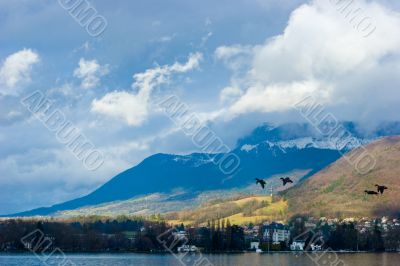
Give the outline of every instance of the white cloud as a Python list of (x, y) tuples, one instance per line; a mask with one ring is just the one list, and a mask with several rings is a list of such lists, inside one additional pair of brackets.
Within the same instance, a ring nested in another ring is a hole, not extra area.
[(143, 123), (148, 114), (146, 99), (144, 98), (148, 96), (135, 95), (125, 91), (115, 91), (105, 95), (104, 97), (98, 100), (96, 98), (92, 103), (92, 111), (112, 117), (125, 121), (129, 125), (139, 125)]
[[(346, 15), (349, 9), (342, 13), (331, 1), (314, 1), (298, 8), (292, 13), (287, 26), (282, 34), (269, 39), (263, 44), (249, 48), (238, 45), (234, 46), (223, 46), (218, 48), (215, 53), (216, 57), (224, 61), (241, 54), (245, 54), (250, 51), (249, 59), (251, 63), (239, 86), (237, 77), (232, 87), (239, 87), (245, 91), (241, 97), (226, 109), (230, 116), (250, 112), (271, 112), (292, 110), (294, 104), (310, 93), (327, 106), (340, 106), (339, 111), (343, 112), (343, 104), (347, 104), (349, 111), (360, 116), (360, 108), (365, 116), (377, 114), (382, 106), (394, 108), (400, 104), (400, 93), (396, 88), (399, 84), (398, 71), (400, 67), (400, 27), (400, 15), (377, 3), (362, 1), (354, 2), (353, 11), (360, 7), (360, 17), (353, 20)], [(372, 17), (371, 21), (376, 28), (369, 36), (365, 38), (365, 32), (360, 31), (354, 21), (360, 21), (367, 16)], [(228, 67), (237, 72), (239, 61), (229, 61)]]
[(190, 55), (187, 62), (183, 64), (176, 62), (172, 65), (158, 66), (141, 73), (134, 74), (134, 80), (133, 87), (138, 91), (135, 93), (124, 91), (115, 91), (107, 94), (102, 98), (98, 100), (96, 98), (92, 103), (91, 111), (121, 120), (132, 126), (140, 126), (147, 118), (149, 113), (148, 108), (150, 98), (152, 92), (156, 87), (168, 82), (172, 73), (183, 73), (189, 71), (198, 67), (203, 54), (195, 53)]
[(233, 46), (222, 46), (218, 47), (215, 51), (215, 55), (217, 59), (227, 60), (238, 55), (251, 53), (252, 49), (252, 47), (251, 46), (235, 45), (231, 45)]
[(227, 102), (231, 102), (234, 100), (235, 100), (240, 97), (243, 93), (239, 88), (228, 86), (230, 87), (225, 87), (220, 93), (220, 100), (222, 103)]
[(0, 69), (0, 93), (7, 95), (15, 95), (19, 92), (17, 90), (19, 86), (28, 83), (31, 79), (30, 75), (31, 75), (32, 66), (39, 62), (39, 55), (30, 49), (24, 49), (8, 56), (4, 61)]
[[(218, 60), (221, 60), (227, 67), (233, 71), (235, 76), (239, 77), (242, 71), (247, 72), (249, 67), (251, 66), (252, 60), (252, 56), (254, 53), (254, 47), (249, 45), (240, 45), (236, 44), (231, 46), (221, 46), (216, 49), (214, 53), (214, 57)], [(237, 85), (232, 85), (233, 88)]]
[(86, 60), (82, 57), (79, 62), (79, 67), (74, 70), (74, 76), (83, 80), (81, 82), (81, 87), (85, 89), (90, 89), (100, 85), (100, 78), (105, 75), (109, 73), (108, 65), (102, 66), (96, 61), (98, 60)]
[[(286, 111), (287, 109), (292, 107), (302, 99), (309, 95), (315, 95), (327, 89), (326, 87), (322, 87), (317, 81), (305, 81), (301, 82), (297, 82), (273, 85), (265, 86), (262, 85), (250, 87), (245, 94), (230, 107), (230, 114), (235, 115), (243, 113), (259, 111), (264, 112), (273, 112)], [(327, 102), (328, 97), (326, 93), (323, 93), (317, 98), (321, 101)]]

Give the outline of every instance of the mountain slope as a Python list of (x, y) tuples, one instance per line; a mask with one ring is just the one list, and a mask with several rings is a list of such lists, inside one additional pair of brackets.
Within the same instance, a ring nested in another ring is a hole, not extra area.
[[(99, 215), (114, 216), (122, 214), (127, 215), (141, 215), (162, 214), (169, 223), (189, 223), (203, 224), (208, 220), (222, 218), (227, 219), (236, 224), (258, 223), (267, 220), (286, 220), (297, 214), (311, 215), (317, 217), (326, 216), (334, 218), (341, 217), (370, 217), (386, 215), (397, 216), (400, 212), (400, 197), (397, 192), (400, 188), (400, 180), (396, 174), (400, 174), (400, 137), (389, 137), (374, 142), (366, 146), (367, 152), (377, 159), (376, 169), (365, 175), (359, 175), (348, 161), (342, 158), (324, 169), (313, 175), (307, 180), (283, 192), (283, 199), (274, 195), (274, 202), (268, 195), (270, 190), (263, 190), (254, 183), (246, 188), (218, 190), (193, 194), (189, 198), (187, 193), (180, 191), (170, 194), (154, 194), (149, 196), (103, 204), (75, 210), (57, 213), (61, 217), (67, 217), (83, 215)], [(364, 190), (375, 190), (375, 183), (387, 185), (390, 189), (381, 196), (364, 196)], [(275, 191), (281, 191), (285, 189), (277, 176), (273, 176), (268, 182), (267, 188), (273, 186)], [(287, 173), (295, 180), (304, 175), (307, 171)], [(357, 149), (346, 155), (351, 156), (358, 154), (364, 150)]]
[[(170, 193), (177, 189), (182, 189), (187, 192), (185, 197), (194, 198), (199, 193), (207, 191), (246, 187), (253, 182), (255, 177), (260, 178), (269, 178), (274, 175), (297, 171), (307, 172), (301, 177), (305, 179), (338, 159), (341, 155), (335, 148), (331, 141), (319, 135), (311, 125), (291, 123), (275, 127), (269, 124), (265, 124), (257, 128), (249, 135), (239, 140), (237, 146), (233, 151), (240, 159), (240, 169), (231, 176), (225, 176), (213, 162), (208, 154), (196, 153), (188, 155), (156, 154), (147, 158), (137, 165), (119, 174), (91, 193), (83, 197), (49, 207), (37, 209), (9, 216), (22, 216), (45, 215), (53, 214), (59, 211), (76, 209), (86, 206), (91, 206), (115, 201), (126, 200), (156, 193)], [(379, 127), (369, 135), (359, 133), (355, 124), (347, 121), (344, 125), (361, 143), (368, 143), (380, 134), (386, 134), (400, 131), (399, 123), (392, 123)]]
[[(318, 173), (312, 176), (301, 184), (286, 191), (282, 194), (289, 200), (289, 212), (292, 214), (305, 214), (320, 217), (373, 217), (385, 215), (396, 216), (400, 215), (400, 136), (394, 136), (381, 139), (366, 146), (367, 151), (376, 159), (376, 165), (373, 170), (364, 175), (359, 174), (355, 169), (353, 165), (349, 164), (345, 158), (342, 158)], [(375, 184), (385, 185), (390, 188), (381, 196), (365, 195), (364, 190), (376, 190)], [(361, 153), (362, 149), (356, 149), (347, 155), (351, 156)]]
[(196, 192), (227, 189), (246, 186), (253, 183), (255, 177), (267, 178), (276, 174), (289, 172), (295, 170), (304, 170), (316, 172), (337, 159), (340, 155), (337, 151), (325, 149), (308, 148), (300, 149), (292, 148), (284, 150), (276, 147), (262, 146), (255, 152), (249, 152), (238, 149), (234, 151), (239, 157), (241, 161), (239, 170), (232, 176), (227, 177), (219, 170), (218, 166), (208, 160), (208, 156), (201, 154), (194, 154), (186, 156), (159, 154), (151, 156), (138, 165), (116, 176), (89, 195), (64, 203), (47, 208), (42, 208), (13, 215), (17, 216), (48, 215), (58, 211), (75, 209), (80, 207), (120, 200), (125, 200), (135, 197), (155, 193), (169, 193), (176, 189), (184, 189), (194, 196)]
[(218, 219), (229, 219), (231, 223), (239, 225), (252, 223), (257, 224), (267, 220), (285, 220), (286, 218), (287, 202), (281, 199), (276, 200), (272, 200), (272, 197), (263, 195), (254, 196), (242, 196), (234, 198), (228, 198), (224, 200), (215, 200), (202, 205), (198, 208), (171, 213), (163, 215), (167, 222), (175, 224), (185, 223), (186, 224), (206, 224), (208, 221)]

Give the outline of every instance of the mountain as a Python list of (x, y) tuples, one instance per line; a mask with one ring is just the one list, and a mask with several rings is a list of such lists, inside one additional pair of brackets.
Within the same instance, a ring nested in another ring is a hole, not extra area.
[[(204, 191), (225, 190), (235, 188), (244, 188), (253, 183), (255, 177), (267, 179), (274, 175), (296, 173), (302, 173), (299, 179), (306, 178), (320, 170), (338, 159), (341, 155), (331, 141), (318, 133), (311, 125), (292, 123), (276, 127), (269, 124), (265, 124), (257, 128), (249, 135), (239, 140), (236, 147), (232, 152), (240, 158), (240, 167), (235, 173), (229, 176), (224, 175), (212, 159), (215, 155), (196, 153), (188, 155), (156, 154), (147, 158), (137, 165), (123, 172), (112, 178), (98, 189), (83, 197), (49, 207), (41, 208), (9, 216), (24, 216), (47, 215), (66, 210), (73, 210), (84, 207), (137, 198), (156, 193), (169, 194), (179, 189), (185, 192), (179, 197), (192, 200)], [(362, 135), (357, 131), (354, 123), (343, 123), (347, 129), (354, 134), (361, 144), (372, 141), (377, 136), (376, 130), (373, 134)], [(381, 129), (382, 133), (395, 131), (400, 128), (389, 124), (383, 128), (392, 127), (385, 131)]]
[(253, 182), (255, 177), (267, 178), (275, 174), (304, 170), (308, 172), (315, 172), (339, 158), (340, 154), (334, 150), (311, 148), (298, 149), (294, 148), (282, 149), (261, 143), (258, 149), (250, 152), (239, 149), (234, 150), (241, 160), (240, 169), (234, 175), (227, 178), (214, 163), (210, 162), (207, 155), (201, 154), (193, 154), (185, 156), (158, 154), (151, 156), (136, 166), (121, 173), (87, 196), (46, 208), (42, 208), (14, 215), (15, 216), (47, 215), (63, 210), (69, 210), (92, 205), (121, 200), (125, 200), (135, 197), (156, 193), (170, 193), (177, 189), (183, 189), (193, 197), (199, 192), (234, 188), (247, 186)]
[[(313, 175), (309, 179), (301, 181), (289, 189), (283, 188), (281, 183), (277, 176), (268, 181), (267, 187), (273, 186), (275, 191), (282, 191), (280, 196), (274, 196), (274, 200), (269, 196), (270, 190), (262, 190), (254, 183), (243, 189), (236, 189), (218, 190), (200, 193), (196, 196), (188, 197), (184, 191), (178, 190), (169, 194), (156, 193), (149, 196), (91, 206), (58, 213), (59, 217), (74, 217), (82, 215), (101, 215), (113, 217), (119, 215), (139, 215), (163, 214), (164, 219), (170, 223), (203, 224), (209, 220), (221, 218), (228, 219), (233, 223), (238, 224), (258, 223), (267, 220), (279, 220), (284, 221), (295, 215), (311, 215), (315, 217), (347, 218), (354, 217), (380, 217), (384, 215), (396, 217), (400, 214), (400, 197), (397, 192), (400, 188), (400, 180), (397, 175), (400, 171), (400, 137), (388, 137), (376, 141), (366, 146), (365, 150), (360, 148), (350, 152), (345, 156), (356, 156), (365, 151), (376, 159), (376, 167), (367, 174), (359, 174), (351, 164), (343, 157), (324, 169)], [(375, 190), (375, 184), (384, 184), (390, 188), (381, 196), (366, 196), (363, 190)], [(298, 176), (302, 176), (308, 172), (297, 172)]]
[[(400, 211), (400, 136), (394, 136), (381, 139), (365, 146), (365, 151), (359, 148), (350, 152), (348, 156), (357, 156), (366, 151), (376, 160), (376, 164), (374, 168), (366, 174), (359, 174), (352, 165), (344, 158), (339, 159), (338, 161), (312, 176), (301, 184), (284, 192), (284, 196), (289, 202), (289, 213), (293, 214), (302, 214), (311, 215), (317, 217), (374, 217), (387, 215), (393, 217), (399, 217)], [(371, 195), (365, 195), (364, 190), (376, 190), (375, 184), (386, 185), (389, 189), (382, 195), (377, 196)]]
[[(317, 130), (315, 126), (309, 123), (288, 123), (277, 127), (271, 124), (266, 123), (255, 129), (250, 135), (238, 140), (237, 146), (246, 149), (256, 148), (259, 143), (266, 143), (272, 146), (282, 147), (283, 149), (295, 147), (301, 149), (307, 147), (313, 147), (315, 148), (337, 150), (336, 143), (341, 136), (324, 136)], [(353, 122), (346, 121), (341, 123), (344, 130), (357, 140), (357, 142), (352, 142), (344, 149), (349, 150), (370, 142), (380, 137), (400, 134), (400, 122), (383, 123), (373, 128), (368, 130)]]

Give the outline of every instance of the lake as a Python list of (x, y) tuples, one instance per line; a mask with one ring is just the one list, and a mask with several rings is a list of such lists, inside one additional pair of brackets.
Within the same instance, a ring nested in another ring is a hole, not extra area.
[[(394, 253), (386, 253), (374, 254), (370, 253), (354, 254), (340, 254), (336, 257), (333, 253), (300, 254), (286, 253), (264, 254), (247, 253), (245, 254), (230, 255), (225, 254), (221, 255), (203, 255), (202, 263), (197, 266), (251, 266), (256, 265), (291, 266), (310, 266), (314, 265), (325, 266), (335, 265), (340, 262), (339, 266), (345, 265), (350, 266), (396, 266), (400, 265), (400, 254)], [(71, 265), (98, 266), (106, 265), (119, 266), (133, 265), (136, 266), (169, 266), (196, 265), (194, 262), (201, 257), (194, 255), (187, 255), (183, 265), (177, 258), (172, 255), (123, 254), (77, 254), (67, 256), (70, 261), (75, 264), (65, 264), (65, 266)], [(30, 266), (51, 265), (63, 265), (63, 258), (48, 257), (43, 256), (38, 258), (33, 255), (14, 255), (4, 254), (0, 256), (0, 265)], [(213, 264), (206, 264), (209, 262)]]

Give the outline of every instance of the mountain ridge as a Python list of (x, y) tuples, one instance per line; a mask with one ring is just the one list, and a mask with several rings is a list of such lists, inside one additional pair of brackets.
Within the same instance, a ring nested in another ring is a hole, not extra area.
[[(322, 139), (309, 124), (286, 124), (276, 127), (269, 124), (265, 124), (255, 129), (249, 136), (238, 140), (237, 146), (232, 152), (239, 156), (241, 168), (232, 176), (228, 178), (221, 172), (211, 159), (213, 156), (202, 153), (194, 153), (187, 155), (155, 154), (146, 158), (137, 165), (122, 172), (111, 179), (93, 192), (85, 196), (49, 207), (39, 208), (7, 216), (21, 216), (50, 215), (59, 211), (68, 210), (120, 200), (125, 200), (154, 193), (168, 193), (178, 188), (183, 188), (192, 193), (220, 189), (228, 189), (240, 187), (244, 187), (253, 182), (254, 178), (268, 178), (274, 175), (286, 173), (295, 170), (309, 170), (302, 178), (307, 178), (338, 159), (342, 155), (336, 149), (322, 145), (299, 145), (295, 142), (303, 141), (300, 137), (308, 136), (308, 140), (315, 143)], [(391, 123), (385, 132), (400, 132), (400, 128), (396, 122), (394, 127)], [(252, 145), (258, 140), (256, 149), (243, 149), (243, 145)], [(354, 122), (345, 124), (352, 132), (356, 132)], [(361, 138), (362, 134), (356, 133), (360, 138), (360, 143), (371, 141)], [(289, 143), (293, 144), (284, 146), (278, 144)]]

